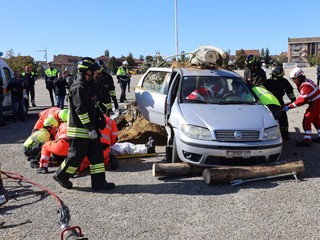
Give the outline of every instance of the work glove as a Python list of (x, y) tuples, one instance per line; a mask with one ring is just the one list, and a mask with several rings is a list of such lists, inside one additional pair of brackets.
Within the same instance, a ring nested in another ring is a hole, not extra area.
[(97, 139), (98, 138), (98, 134), (97, 134), (96, 130), (92, 129), (94, 130), (89, 131), (89, 135), (90, 139)]
[(285, 105), (283, 108), (283, 111), (287, 111), (286, 112), (290, 109), (289, 106)]

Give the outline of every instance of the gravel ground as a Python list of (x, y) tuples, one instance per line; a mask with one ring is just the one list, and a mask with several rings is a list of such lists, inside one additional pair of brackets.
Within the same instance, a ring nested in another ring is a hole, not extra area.
[[(291, 177), (249, 183), (232, 188), (229, 184), (209, 186), (205, 184), (202, 177), (156, 178), (152, 176), (152, 164), (160, 162), (164, 155), (164, 146), (156, 147), (157, 156), (151, 158), (119, 159), (119, 169), (106, 172), (108, 181), (116, 182), (116, 189), (106, 192), (91, 192), (90, 187), (90, 175), (73, 179), (74, 189), (66, 190), (57, 185), (52, 178), (55, 167), (46, 175), (38, 175), (29, 166), (22, 152), (22, 143), (29, 135), (39, 111), (49, 106), (49, 99), (42, 80), (38, 80), (36, 88), (36, 102), (39, 107), (31, 109), (27, 121), (14, 123), (11, 117), (6, 118), (8, 125), (0, 130), (1, 170), (7, 172), (16, 172), (48, 188), (59, 196), (70, 209), (71, 217), (70, 224), (80, 226), (85, 236), (91, 239), (226, 239), (319, 239), (320, 233), (319, 217), (320, 213), (320, 169), (319, 154), (320, 144), (315, 144), (310, 148), (295, 148), (294, 143), (303, 137), (301, 122), (305, 107), (301, 107), (288, 112), (292, 140), (285, 142), (280, 160), (287, 161), (303, 160), (305, 165), (305, 173), (297, 184)], [(54, 198), (28, 183), (4, 179), (5, 190), (19, 193), (17, 198), (0, 207), (0, 239), (60, 239), (58, 203)], [(304, 69), (308, 77), (315, 79), (315, 68)], [(133, 76), (132, 86), (135, 86), (139, 76)], [(133, 101), (133, 90), (127, 98)]]

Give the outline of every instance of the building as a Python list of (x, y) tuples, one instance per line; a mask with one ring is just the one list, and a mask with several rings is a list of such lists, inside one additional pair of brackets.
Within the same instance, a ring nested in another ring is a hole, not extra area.
[(308, 58), (313, 55), (317, 55), (320, 51), (320, 37), (308, 37), (306, 38), (288, 38), (288, 62), (295, 63), (303, 63), (308, 64)]

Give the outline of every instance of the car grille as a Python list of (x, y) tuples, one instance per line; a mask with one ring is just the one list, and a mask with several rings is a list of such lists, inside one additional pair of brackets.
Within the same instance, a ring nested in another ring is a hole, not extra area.
[(216, 140), (219, 141), (238, 142), (240, 141), (242, 142), (259, 141), (259, 131), (251, 130), (216, 130), (214, 131), (216, 138)]

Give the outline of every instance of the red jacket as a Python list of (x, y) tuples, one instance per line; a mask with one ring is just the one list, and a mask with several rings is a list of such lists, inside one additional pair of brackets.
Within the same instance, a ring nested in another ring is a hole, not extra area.
[(307, 103), (309, 104), (320, 98), (320, 91), (316, 84), (311, 80), (306, 78), (305, 81), (298, 84), (297, 83), (298, 90), (300, 94), (296, 101), (290, 104), (289, 107), (290, 108), (294, 108), (303, 105)]

